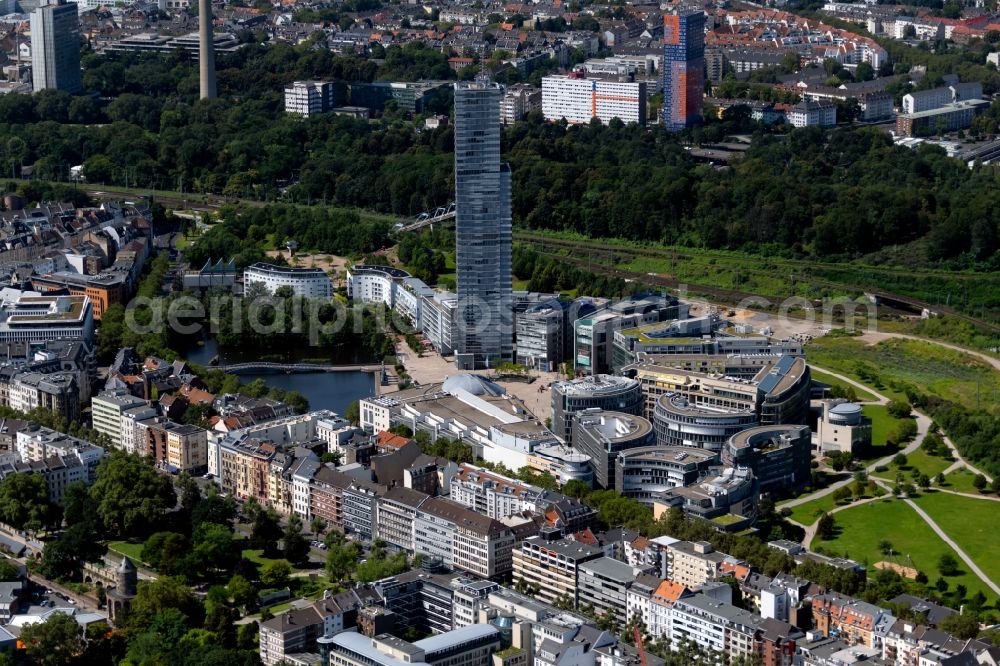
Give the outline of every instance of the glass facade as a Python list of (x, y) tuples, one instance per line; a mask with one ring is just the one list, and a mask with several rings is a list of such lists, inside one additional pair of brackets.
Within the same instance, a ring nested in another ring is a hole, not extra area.
[(704, 74), (704, 38), (705, 16), (701, 10), (664, 15), (663, 94), (663, 123), (669, 131), (678, 131), (690, 126), (700, 124), (703, 102)]
[(57, 89), (72, 93), (81, 92), (80, 54), (81, 40), (79, 25), (78, 5), (60, 0), (58, 4), (47, 5), (40, 7), (33, 12), (30, 19), (33, 86), (35, 91), (46, 89)]
[(502, 361), (511, 361), (513, 356), (511, 178), (509, 167), (500, 161), (500, 136), (499, 111), (503, 94), (502, 88), (494, 84), (476, 83), (460, 83), (455, 88), (456, 262), (458, 305), (455, 346), (457, 366), (462, 369), (491, 367)]

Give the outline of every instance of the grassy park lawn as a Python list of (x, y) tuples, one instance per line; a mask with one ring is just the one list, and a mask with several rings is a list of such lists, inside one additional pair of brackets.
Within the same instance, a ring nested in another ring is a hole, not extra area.
[[(970, 596), (980, 590), (990, 599), (995, 596), (978, 577), (970, 573), (954, 551), (942, 541), (911, 507), (896, 499), (887, 499), (857, 506), (835, 514), (838, 535), (831, 541), (812, 540), (813, 547), (822, 546), (825, 551), (849, 557), (866, 565), (871, 569), (875, 563), (886, 559), (879, 550), (879, 541), (888, 540), (897, 552), (896, 561), (905, 566), (912, 566), (926, 574), (932, 583), (939, 577), (937, 564), (941, 556), (948, 553), (960, 562), (961, 575), (946, 578), (952, 590), (959, 584), (965, 585)], [(930, 515), (935, 516), (924, 504), (925, 498), (919, 500)], [(951, 535), (964, 547), (958, 535)]]
[(977, 495), (983, 494), (973, 486), (973, 481), (975, 474), (963, 467), (961, 467), (946, 475), (946, 484), (942, 487), (949, 490)]
[(137, 563), (142, 563), (141, 554), (144, 544), (125, 541), (111, 541), (107, 543), (109, 550), (125, 556)]
[(881, 475), (891, 481), (895, 481), (895, 475), (897, 471), (902, 471), (909, 481), (913, 479), (912, 472), (914, 468), (919, 470), (933, 480), (937, 475), (952, 464), (953, 460), (936, 456), (932, 456), (919, 449), (907, 455), (907, 465), (899, 467), (894, 463), (890, 464), (890, 471)]
[(1000, 412), (1000, 401), (989, 400), (1000, 388), (1000, 373), (984, 361), (968, 354), (939, 346), (931, 342), (903, 339), (890, 339), (871, 345), (852, 337), (840, 336), (823, 336), (813, 340), (806, 347), (807, 358), (823, 367), (834, 369), (893, 398), (905, 398), (905, 389), (909, 387), (972, 407), (980, 406), (994, 412)]
[(996, 527), (1000, 522), (1000, 503), (986, 499), (969, 498), (941, 492), (927, 492), (915, 500), (932, 518), (945, 533), (951, 537), (994, 582), (1000, 582), (1000, 561), (998, 557)]
[[(283, 560), (285, 559), (280, 557), (276, 558), (269, 558), (264, 556), (262, 550), (258, 549), (244, 549), (242, 552), (242, 557), (260, 566), (263, 566), (275, 561)], [(293, 569), (295, 568), (293, 564)]]
[(885, 405), (864, 405), (862, 409), (864, 416), (872, 420), (872, 440), (873, 448), (881, 448), (885, 446), (888, 435), (896, 426), (901, 420), (890, 416)]
[(876, 397), (869, 392), (854, 386), (840, 379), (813, 367), (810, 367), (811, 378), (818, 381), (833, 387), (848, 388), (853, 389), (859, 401), (875, 401)]
[[(836, 504), (833, 499), (833, 492), (817, 499), (792, 507), (792, 512), (791, 519), (803, 525), (810, 525), (816, 521), (823, 513), (828, 512), (836, 506)], [(780, 511), (781, 506), (779, 503), (778, 507)]]

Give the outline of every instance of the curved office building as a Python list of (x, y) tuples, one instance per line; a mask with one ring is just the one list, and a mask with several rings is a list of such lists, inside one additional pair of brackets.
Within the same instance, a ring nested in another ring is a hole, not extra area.
[(296, 296), (315, 298), (332, 298), (332, 283), (330, 278), (322, 269), (306, 268), (294, 268), (258, 262), (246, 268), (244, 274), (244, 283), (248, 287), (254, 284), (262, 285), (273, 296), (281, 287), (290, 287)]
[(665, 491), (695, 483), (711, 466), (719, 464), (719, 456), (711, 451), (684, 447), (660, 446), (646, 446), (622, 451), (618, 453), (615, 466), (615, 479), (614, 488), (624, 496), (651, 505), (654, 499)]
[(802, 486), (809, 482), (811, 475), (811, 432), (809, 426), (797, 425), (770, 425), (751, 428), (733, 435), (722, 452), (723, 464), (734, 467), (745, 467), (751, 469), (758, 481), (761, 493)]
[(614, 411), (637, 416), (641, 414), (644, 402), (640, 382), (630, 378), (608, 375), (594, 375), (579, 379), (555, 382), (551, 386), (552, 412), (552, 431), (567, 444), (572, 444), (573, 432), (573, 418), (582, 411), (595, 408), (608, 411)]
[(586, 454), (589, 458), (594, 471), (594, 482), (601, 488), (615, 488), (615, 464), (619, 453), (625, 450), (649, 446), (655, 441), (651, 423), (643, 417), (617, 412), (594, 410), (583, 411), (574, 418), (573, 435), (574, 448)]
[(758, 416), (754, 410), (730, 410), (697, 406), (688, 402), (687, 398), (678, 394), (665, 394), (657, 400), (654, 412), (654, 426), (657, 444), (661, 446), (682, 446), (702, 448), (717, 452), (721, 451), (731, 436), (741, 431), (758, 425)]

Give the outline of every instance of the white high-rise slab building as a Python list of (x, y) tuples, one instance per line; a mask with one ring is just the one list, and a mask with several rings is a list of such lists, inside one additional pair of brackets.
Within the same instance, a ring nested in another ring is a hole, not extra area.
[(578, 72), (568, 75), (553, 75), (542, 78), (542, 110), (546, 120), (555, 121), (563, 119), (572, 124), (588, 123), (595, 117), (606, 123), (616, 117), (624, 123), (634, 122), (644, 126), (646, 122), (646, 106), (647, 100), (646, 81), (624, 81), (595, 78), (587, 78)]
[(80, 65), (80, 54), (81, 42), (77, 4), (58, 0), (58, 4), (51, 4), (38, 7), (31, 15), (30, 21), (33, 89), (37, 91), (44, 89), (57, 89), (72, 93), (80, 92), (82, 88)]

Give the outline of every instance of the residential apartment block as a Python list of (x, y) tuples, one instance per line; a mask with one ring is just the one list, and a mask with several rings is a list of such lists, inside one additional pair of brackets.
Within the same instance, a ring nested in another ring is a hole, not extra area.
[(530, 587), (535, 597), (548, 603), (554, 603), (558, 600), (567, 600), (577, 603), (581, 601), (578, 586), (579, 567), (586, 562), (603, 557), (603, 551), (597, 547), (565, 539), (547, 540), (541, 537), (532, 537), (522, 542), (513, 553), (513, 575), (515, 584)]
[(542, 110), (546, 119), (556, 121), (564, 119), (571, 124), (588, 123), (595, 118), (606, 124), (615, 118), (624, 123), (646, 124), (646, 82), (601, 78), (578, 71), (567, 75), (553, 75), (542, 77)]
[(670, 629), (671, 647), (676, 650), (685, 643), (690, 642), (720, 654), (724, 664), (741, 659), (749, 660), (756, 655), (755, 634), (762, 620), (759, 616), (728, 603), (716, 600), (704, 594), (695, 594), (676, 600), (670, 612), (671, 624)]

